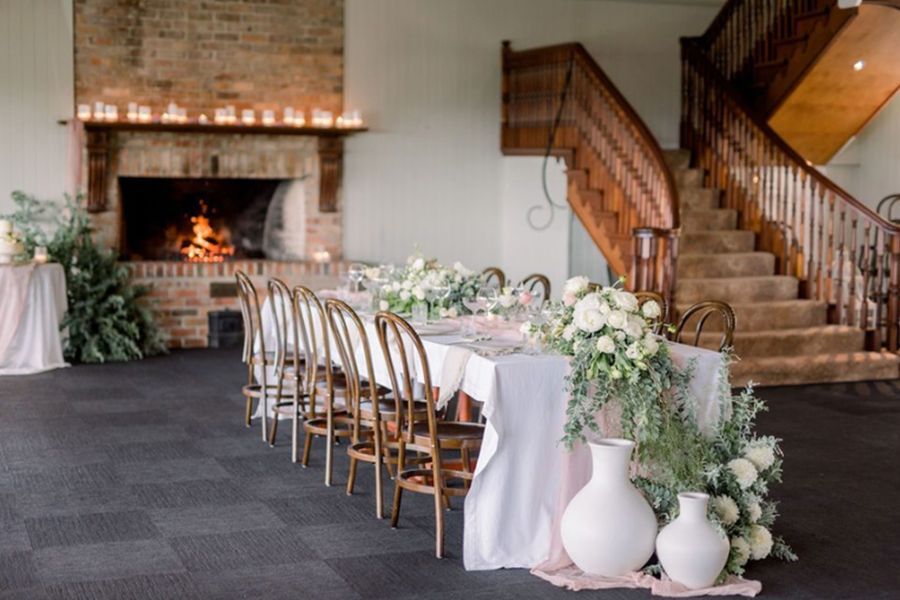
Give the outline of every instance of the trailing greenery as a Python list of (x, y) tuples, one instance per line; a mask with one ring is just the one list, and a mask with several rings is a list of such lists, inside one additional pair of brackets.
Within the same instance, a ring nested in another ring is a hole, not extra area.
[(36, 246), (46, 246), (52, 260), (60, 262), (66, 274), (68, 310), (62, 326), (67, 332), (64, 351), (67, 361), (86, 362), (127, 361), (165, 352), (165, 347), (150, 311), (138, 301), (148, 290), (131, 284), (127, 269), (119, 264), (114, 253), (97, 245), (92, 238), (90, 220), (82, 205), (82, 199), (66, 196), (63, 208), (17, 191), (12, 194), (15, 211), (7, 216), (21, 233), (27, 254), (31, 255)]
[[(676, 366), (664, 341), (654, 334), (661, 316), (660, 308), (653, 300), (640, 304), (635, 296), (621, 289), (621, 280), (611, 287), (594, 289), (583, 276), (566, 281), (561, 302), (554, 305), (548, 323), (524, 325), (524, 332), (540, 336), (550, 348), (570, 358), (570, 370), (567, 380), (569, 398), (562, 442), (570, 449), (590, 436), (610, 436), (610, 432), (602, 431), (595, 416), (607, 405), (614, 402), (621, 413), (621, 435), (636, 442), (636, 456), (642, 475), (635, 482), (648, 498), (662, 525), (677, 517), (679, 492), (700, 491), (710, 495), (710, 517), (730, 540), (731, 552), (722, 576), (742, 574), (748, 560), (760, 560), (770, 555), (787, 561), (797, 558), (783, 539), (770, 533), (777, 515), (777, 504), (768, 497), (770, 485), (781, 481), (781, 452), (777, 438), (755, 434), (755, 418), (766, 407), (750, 388), (733, 397), (729, 377), (730, 352), (721, 363), (716, 394), (719, 416), (702, 431), (696, 413), (698, 402), (689, 389), (697, 363), (693, 359), (683, 369)], [(649, 565), (648, 573), (659, 573), (659, 565)]]

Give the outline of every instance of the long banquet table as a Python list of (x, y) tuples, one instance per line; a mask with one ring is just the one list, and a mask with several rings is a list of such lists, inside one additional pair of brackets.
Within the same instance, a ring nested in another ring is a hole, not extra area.
[[(561, 475), (564, 469), (564, 450), (559, 441), (562, 436), (567, 398), (564, 381), (568, 366), (566, 357), (547, 354), (532, 355), (521, 353), (489, 356), (472, 351), (466, 359), (458, 389), (482, 403), (482, 413), (485, 418), (485, 432), (472, 483), (465, 500), (463, 558), (466, 570), (482, 570), (502, 568), (530, 568), (546, 560), (555, 541), (554, 521), (560, 501)], [(673, 343), (670, 347), (677, 363), (685, 364), (691, 357), (699, 361), (692, 387), (696, 397), (700, 399), (699, 420), (703, 425), (718, 419), (720, 408), (715, 403), (721, 357), (718, 353)], [(459, 356), (447, 360), (463, 338), (453, 331), (440, 334), (423, 334), (422, 338), (434, 386), (456, 384), (458, 378), (453, 376)], [(376, 378), (380, 384), (389, 386), (384, 358), (376, 342), (374, 327), (369, 314), (366, 319)], [(274, 327), (267, 299), (263, 309), (263, 333), (269, 348), (275, 342)], [(511, 323), (504, 334), (502, 326), (494, 328), (500, 338), (514, 339), (518, 325)]]

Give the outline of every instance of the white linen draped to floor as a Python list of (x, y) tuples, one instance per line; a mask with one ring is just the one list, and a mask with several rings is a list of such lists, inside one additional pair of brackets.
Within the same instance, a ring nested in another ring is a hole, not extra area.
[(0, 265), (0, 375), (16, 375), (31, 374), (68, 366), (63, 357), (63, 335), (60, 328), (67, 306), (65, 274), (61, 265), (54, 263), (36, 265), (31, 263), (23, 265)]
[[(441, 396), (460, 390), (481, 403), (486, 422), (484, 437), (471, 487), (465, 499), (464, 562), (466, 570), (483, 570), (503, 568), (530, 568), (549, 559), (556, 535), (554, 521), (560, 511), (560, 503), (575, 492), (561, 492), (562, 476), (568, 460), (561, 442), (568, 396), (565, 387), (568, 359), (555, 355), (506, 354), (493, 356), (470, 352), (466, 355), (459, 352), (460, 334), (454, 333), (422, 336), (433, 385), (452, 386), (452, 390), (442, 390)], [(698, 419), (704, 427), (716, 421), (723, 409), (717, 402), (722, 354), (670, 342), (669, 347), (676, 364), (684, 365), (693, 357), (697, 362), (692, 390), (698, 401)], [(386, 364), (379, 348), (371, 316), (366, 319), (375, 376), (379, 383), (389, 387)], [(268, 298), (262, 309), (264, 339), (268, 350), (274, 347), (275, 333)], [(570, 463), (579, 467), (577, 478), (582, 485), (590, 475), (590, 464), (577, 450)], [(500, 327), (493, 331), (494, 337), (520, 340), (516, 325), (512, 324), (505, 332)]]

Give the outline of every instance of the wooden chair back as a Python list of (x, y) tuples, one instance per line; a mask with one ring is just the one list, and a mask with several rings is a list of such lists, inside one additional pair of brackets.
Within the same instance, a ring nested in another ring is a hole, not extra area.
[(320, 301), (312, 290), (302, 285), (297, 285), (293, 289), (294, 320), (296, 324), (298, 342), (294, 352), (300, 355), (303, 368), (303, 392), (311, 399), (309, 406), (309, 418), (317, 418), (317, 404), (314, 400), (320, 365), (324, 365), (330, 400), (333, 388), (328, 331), (324, 310)]
[[(244, 335), (242, 350), (242, 361), (248, 364), (252, 363), (255, 354), (254, 350), (257, 334), (261, 332), (261, 322), (262, 324), (260, 301), (255, 287), (247, 274), (242, 271), (236, 271), (235, 275), (239, 300), (242, 316)], [(259, 335), (259, 356), (266, 357), (265, 341), (262, 335)]]
[(674, 341), (681, 342), (684, 330), (693, 317), (697, 319), (692, 345), (699, 346), (703, 328), (711, 316), (717, 315), (721, 318), (723, 329), (718, 351), (720, 352), (726, 348), (731, 347), (733, 343), (733, 337), (736, 325), (736, 321), (733, 309), (726, 303), (719, 301), (707, 301), (694, 304), (685, 311), (680, 320), (674, 336)]
[(542, 300), (550, 300), (551, 285), (548, 277), (542, 274), (534, 273), (524, 278), (520, 284), (523, 287), (533, 292), (539, 289), (542, 294)]
[[(277, 380), (285, 376), (285, 366), (289, 356), (295, 369), (299, 369), (299, 362), (296, 352), (291, 351), (298, 348), (297, 324), (294, 314), (293, 294), (287, 285), (281, 279), (271, 278), (268, 283), (269, 308), (273, 318), (273, 324), (275, 332), (275, 342), (273, 350), (272, 364)], [(299, 377), (299, 370), (293, 372)]]
[(416, 448), (413, 428), (416, 423), (416, 397), (417, 383), (421, 382), (424, 387), (423, 397), (418, 400), (425, 402), (431, 448), (422, 448), (432, 455), (437, 470), (441, 470), (440, 459), (440, 446), (437, 434), (437, 417), (431, 376), (426, 354), (420, 337), (409, 323), (394, 313), (386, 312), (378, 312), (375, 318), (375, 326), (387, 368), (390, 383), (397, 408), (396, 419), (397, 435), (412, 447)]
[(499, 267), (487, 267), (482, 271), (482, 275), (485, 285), (496, 285), (497, 287), (502, 289), (506, 284), (506, 275)]
[[(360, 406), (363, 401), (370, 400), (377, 432), (380, 423), (379, 400), (369, 340), (364, 323), (355, 311), (346, 302), (336, 299), (328, 299), (325, 303), (325, 309), (330, 330), (338, 355), (339, 363), (346, 379), (345, 402), (353, 419), (355, 435), (358, 437), (361, 425), (360, 416)], [(362, 354), (362, 364), (360, 364), (359, 355)], [(364, 390), (369, 391), (366, 399)]]

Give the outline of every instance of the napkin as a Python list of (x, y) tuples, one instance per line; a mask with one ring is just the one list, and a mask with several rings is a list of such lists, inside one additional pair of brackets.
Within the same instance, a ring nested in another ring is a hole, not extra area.
[(473, 352), (465, 347), (455, 346), (450, 346), (445, 356), (440, 377), (440, 391), (436, 406), (436, 410), (441, 410), (446, 407), (449, 401), (459, 388), (462, 382), (468, 360), (472, 357)]

